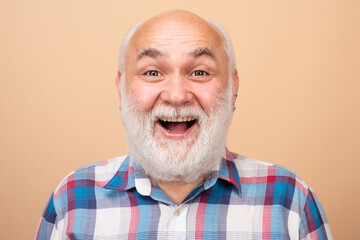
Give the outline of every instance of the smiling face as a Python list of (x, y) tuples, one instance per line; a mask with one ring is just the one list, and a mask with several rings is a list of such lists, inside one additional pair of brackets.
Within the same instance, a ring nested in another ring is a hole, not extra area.
[[(231, 117), (232, 94), (234, 90), (228, 88), (229, 71), (227, 58), (222, 37), (205, 21), (194, 15), (187, 12), (178, 11), (161, 15), (150, 20), (142, 25), (131, 38), (126, 56), (125, 79), (125, 90), (122, 97), (122, 116), (127, 132), (129, 152), (144, 169), (149, 174), (161, 179), (165, 172), (173, 172), (173, 179), (191, 181), (184, 176), (188, 174), (189, 163), (196, 161), (198, 165), (203, 164), (198, 158), (204, 158), (208, 161), (215, 157), (208, 148), (216, 149), (218, 153), (214, 153), (218, 159), (224, 149), (209, 145), (213, 138), (217, 140), (212, 144), (224, 148), (228, 123), (228, 116), (214, 116), (221, 111)], [(166, 165), (173, 163), (172, 169), (161, 167), (159, 161)], [(163, 173), (152, 174), (160, 168), (164, 168)], [(220, 128), (224, 128), (225, 136), (218, 133)], [(118, 83), (122, 74), (118, 73)], [(148, 158), (157, 158), (155, 162)], [(213, 165), (209, 164), (212, 168), (216, 166), (217, 162)], [(153, 167), (147, 166), (150, 161)], [(169, 180), (169, 174), (165, 177)]]

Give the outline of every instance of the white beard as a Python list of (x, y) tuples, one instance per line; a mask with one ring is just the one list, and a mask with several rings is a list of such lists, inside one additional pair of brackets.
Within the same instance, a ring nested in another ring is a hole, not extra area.
[[(145, 173), (152, 179), (163, 181), (181, 181), (191, 183), (204, 178), (214, 170), (218, 169), (225, 149), (227, 132), (232, 118), (232, 87), (229, 86), (225, 92), (218, 94), (216, 103), (207, 115), (201, 108), (186, 105), (179, 107), (164, 105), (152, 109), (147, 112), (143, 112), (132, 94), (122, 90), (121, 113), (122, 120), (126, 130), (128, 152), (133, 160), (144, 169)], [(160, 133), (155, 133), (155, 121), (160, 117), (167, 117), (172, 117), (179, 116), (184, 117), (188, 116), (195, 117), (198, 121), (194, 124), (199, 124), (199, 130), (197, 136), (191, 136), (178, 140), (169, 139)]]

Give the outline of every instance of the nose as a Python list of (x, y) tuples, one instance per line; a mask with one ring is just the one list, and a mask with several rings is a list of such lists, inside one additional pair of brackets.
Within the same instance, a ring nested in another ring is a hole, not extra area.
[(164, 88), (160, 95), (160, 99), (164, 102), (171, 105), (175, 106), (179, 106), (192, 101), (193, 96), (189, 88), (185, 78), (180, 75), (181, 74), (176, 74), (176, 75), (166, 80), (166, 83)]

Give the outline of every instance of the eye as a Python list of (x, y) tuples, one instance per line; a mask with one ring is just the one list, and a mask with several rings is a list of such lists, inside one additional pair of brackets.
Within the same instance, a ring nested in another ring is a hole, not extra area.
[(146, 72), (145, 71), (144, 75), (152, 77), (156, 77), (161, 76), (160, 72), (159, 72), (155, 70), (150, 70)]
[(192, 75), (195, 76), (201, 77), (204, 76), (208, 75), (208, 73), (202, 70), (197, 70), (193, 72)]

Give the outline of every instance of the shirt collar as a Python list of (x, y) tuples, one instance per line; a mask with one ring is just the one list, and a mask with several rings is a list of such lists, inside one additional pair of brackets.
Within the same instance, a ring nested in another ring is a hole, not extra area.
[[(112, 178), (104, 187), (106, 189), (125, 191), (136, 187), (137, 191), (142, 195), (150, 196), (153, 186), (150, 180), (145, 174), (140, 166), (139, 166), (131, 160), (130, 156), (128, 155), (118, 170)], [(216, 183), (219, 178), (234, 185), (237, 190), (241, 193), (241, 188), (239, 176), (237, 168), (233, 159), (236, 158), (236, 154), (232, 153), (226, 148), (225, 151), (224, 157), (223, 157), (218, 170), (212, 172), (204, 183), (203, 187), (205, 190), (210, 188)]]
[(123, 191), (128, 190), (134, 187), (135, 187), (135, 180), (134, 169), (130, 156), (127, 156), (115, 174), (110, 180), (104, 187), (106, 189)]
[(237, 154), (230, 152), (226, 147), (225, 152), (225, 158), (223, 158), (220, 166), (219, 173), (219, 178), (229, 182), (235, 186), (237, 190), (241, 193), (241, 187), (239, 175), (235, 162), (236, 157), (237, 159)]

